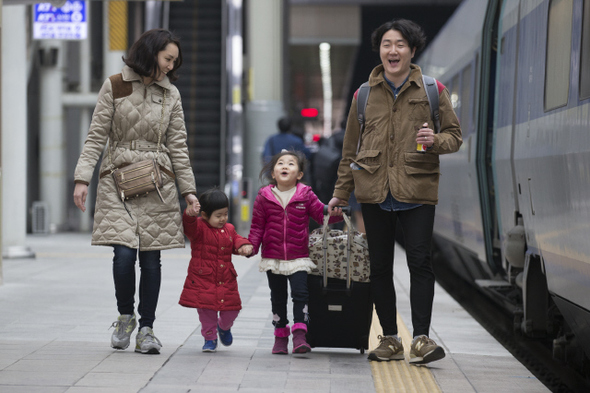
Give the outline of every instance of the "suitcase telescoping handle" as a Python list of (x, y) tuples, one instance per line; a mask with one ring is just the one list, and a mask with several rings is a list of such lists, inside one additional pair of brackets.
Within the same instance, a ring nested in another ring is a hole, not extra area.
[[(351, 265), (350, 261), (352, 241), (354, 234), (354, 230), (349, 216), (353, 209), (349, 206), (336, 206), (342, 209), (344, 220), (348, 228), (347, 237), (346, 255), (347, 255), (347, 269), (346, 285), (347, 291), (350, 291), (351, 283)], [(323, 211), (324, 215), (323, 230), (323, 270), (322, 274), (323, 280), (323, 288), (325, 292), (328, 285), (327, 266), (327, 247), (328, 249), (327, 235), (329, 231), (329, 210), (328, 205), (325, 205)]]

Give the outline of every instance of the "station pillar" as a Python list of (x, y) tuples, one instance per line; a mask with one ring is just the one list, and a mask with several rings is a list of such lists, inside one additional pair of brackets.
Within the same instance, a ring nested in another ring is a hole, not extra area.
[(5, 6), (2, 10), (2, 23), (3, 31), (11, 33), (2, 35), (2, 70), (1, 74), (2, 84), (2, 141), (1, 145), (2, 175), (1, 179), (3, 192), (1, 205), (2, 213), (2, 257), (10, 258), (34, 257), (34, 253), (26, 246), (27, 202), (27, 83), (26, 5)]
[[(2, 154), (0, 149), (0, 252), (3, 249), (2, 243), (3, 241), (2, 227), (1, 223), (3, 222), (2, 209), (2, 189), (3, 175)], [(2, 18), (3, 13), (2, 10), (3, 1), (0, 0), (0, 59), (3, 57), (1, 56), (2, 50), (2, 43), (1, 43), (3, 35), (2, 32), (3, 25)], [(2, 252), (0, 254), (0, 285), (4, 284), (3, 283), (2, 253)], [(2, 146), (2, 132), (3, 128), (0, 123), (0, 147)], [(2, 115), (1, 103), (2, 105), (2, 99), (0, 94), (0, 119)], [(0, 90), (1, 92), (2, 85), (1, 76), (0, 79)], [(0, 74), (2, 68), (0, 60)]]
[(248, 2), (247, 19), (247, 27), (248, 51), (247, 55), (248, 87), (246, 110), (245, 174), (252, 182), (252, 187), (255, 196), (260, 184), (258, 180), (259, 174), (262, 167), (261, 155), (264, 144), (268, 137), (278, 132), (277, 121), (285, 114), (284, 95), (285, 44), (288, 18), (286, 16), (288, 5), (285, 1), (267, 0), (252, 0)]
[(65, 170), (66, 144), (63, 126), (64, 122), (64, 112), (62, 104), (63, 84), (63, 60), (65, 47), (62, 40), (41, 40), (39, 44), (40, 78), (40, 172), (40, 199), (48, 204), (49, 231), (55, 233), (64, 226), (66, 219), (66, 205), (71, 199), (66, 200), (66, 193), (67, 183)]

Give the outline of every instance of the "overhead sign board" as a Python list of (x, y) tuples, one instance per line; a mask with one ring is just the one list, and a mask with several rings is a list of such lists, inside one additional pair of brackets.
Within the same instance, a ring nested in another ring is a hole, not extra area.
[(34, 4), (33, 33), (33, 39), (51, 39), (74, 40), (83, 40), (87, 38), (87, 10), (85, 1), (66, 1), (62, 7), (56, 7), (49, 3)]

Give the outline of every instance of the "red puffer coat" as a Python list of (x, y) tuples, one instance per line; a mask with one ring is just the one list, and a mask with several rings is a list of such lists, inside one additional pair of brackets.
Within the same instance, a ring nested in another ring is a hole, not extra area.
[(185, 213), (183, 217), (184, 231), (191, 244), (191, 258), (188, 269), (188, 273), (179, 302), (184, 307), (209, 309), (218, 311), (241, 310), (241, 302), (237, 282), (237, 273), (231, 261), (232, 253), (237, 255), (237, 250), (242, 246), (250, 243), (247, 239), (237, 234), (233, 225), (227, 223), (220, 229), (211, 227), (208, 222), (201, 218), (191, 217)]
[[(324, 205), (308, 186), (298, 182), (296, 191), (285, 210), (272, 192), (273, 184), (261, 188), (255, 200), (250, 233), (248, 239), (254, 247), (252, 255), (255, 255), (262, 245), (261, 257), (265, 258), (285, 260), (291, 260), (309, 256), (309, 221), (310, 217), (319, 223), (323, 224), (323, 211)], [(330, 218), (330, 223), (342, 221), (342, 217), (334, 216)]]

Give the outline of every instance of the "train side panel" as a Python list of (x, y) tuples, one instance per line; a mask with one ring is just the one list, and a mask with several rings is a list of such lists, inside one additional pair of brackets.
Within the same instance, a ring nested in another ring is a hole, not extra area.
[[(527, 245), (530, 251), (542, 256), (550, 292), (578, 305), (586, 310), (590, 310), (590, 240), (590, 132), (589, 100), (581, 101), (578, 97), (582, 1), (565, 2), (556, 6), (564, 9), (550, 10), (550, 2), (546, 2), (522, 18), (521, 39), (526, 43), (521, 47), (520, 58), (521, 63), (518, 89), (518, 110), (514, 148), (516, 179), (520, 189), (519, 202), (526, 227)], [(557, 91), (544, 82), (551, 71), (546, 69), (547, 59), (553, 59), (553, 68), (561, 69), (565, 74), (567, 85), (563, 92)], [(562, 37), (563, 43), (547, 42), (548, 15), (553, 11), (554, 24), (565, 31), (556, 34)], [(564, 95), (564, 100), (560, 102), (553, 98), (546, 103), (547, 95)], [(547, 53), (547, 48), (557, 50), (557, 52)]]
[[(518, 189), (515, 179), (515, 172), (512, 145), (513, 146), (515, 109), (518, 104), (516, 96), (517, 58), (519, 43), (519, 1), (509, 1), (504, 4), (500, 20), (499, 52), (497, 70), (498, 75), (495, 93), (495, 129), (493, 142), (495, 195), (496, 209), (498, 213), (499, 237), (501, 242), (505, 244), (509, 232), (515, 228), (518, 223)], [(521, 269), (524, 265), (524, 243), (517, 248), (522, 249), (522, 258), (517, 261)], [(506, 262), (506, 255), (505, 248), (501, 248), (502, 260)], [(508, 271), (508, 266), (504, 263), (504, 269)]]

